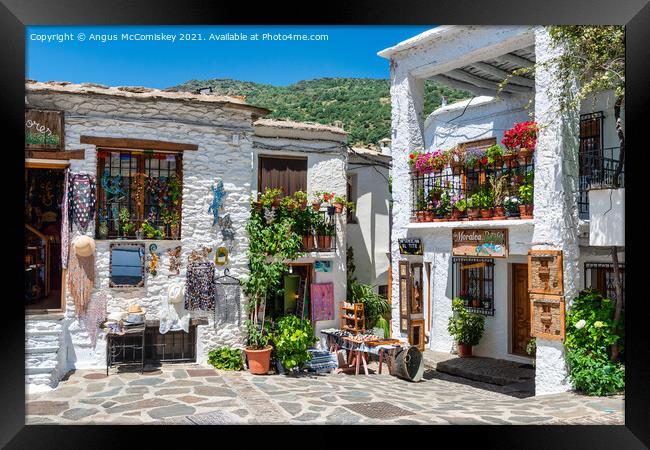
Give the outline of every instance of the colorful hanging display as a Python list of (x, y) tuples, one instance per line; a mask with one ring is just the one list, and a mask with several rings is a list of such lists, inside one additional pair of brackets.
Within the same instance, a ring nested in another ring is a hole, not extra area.
[(69, 240), (70, 231), (69, 216), (69, 169), (66, 169), (64, 173), (64, 194), (62, 197), (61, 213), (62, 211), (61, 226), (61, 261), (62, 269), (65, 270), (68, 268)]
[(75, 253), (74, 246), (74, 242), (70, 246), (70, 252), (68, 268), (68, 289), (73, 300), (77, 314), (81, 316), (85, 314), (87, 305), (93, 290), (94, 282), (94, 254), (89, 256), (79, 256)]
[(71, 188), (69, 192), (70, 198), (69, 198), (72, 221), (84, 233), (94, 217), (95, 211), (95, 194), (96, 190), (95, 177), (89, 174), (72, 174), (70, 182)]
[(87, 310), (84, 315), (80, 316), (81, 321), (83, 322), (90, 339), (93, 349), (96, 344), (97, 331), (106, 318), (107, 314), (107, 298), (105, 292), (99, 292), (99, 293), (91, 297), (89, 301)]
[(222, 180), (219, 180), (216, 187), (213, 184), (210, 188), (210, 190), (213, 194), (213, 198), (211, 203), (208, 209), (208, 212), (213, 214), (213, 221), (212, 226), (217, 225), (219, 218), (219, 213), (223, 208), (223, 200), (226, 194), (224, 188)]
[(180, 275), (180, 264), (181, 264), (180, 260), (181, 246), (177, 246), (177, 247), (167, 250), (167, 254), (169, 258), (169, 278), (173, 275)]
[(334, 320), (334, 287), (333, 283), (312, 283), (310, 292), (311, 294), (311, 302), (312, 322), (327, 320)]
[(215, 282), (214, 278), (215, 272), (215, 265), (211, 262), (191, 262), (187, 268), (187, 276), (185, 302), (185, 309), (189, 311), (214, 311), (215, 305)]

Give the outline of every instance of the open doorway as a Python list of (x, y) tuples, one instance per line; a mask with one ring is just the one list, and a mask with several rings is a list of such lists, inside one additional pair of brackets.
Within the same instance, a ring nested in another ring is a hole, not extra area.
[(58, 311), (62, 310), (63, 284), (63, 272), (61, 262), (61, 229), (62, 219), (61, 208), (64, 192), (64, 167), (50, 167), (44, 166), (32, 167), (28, 165), (25, 169), (25, 244), (24, 248), (25, 282), (25, 307), (27, 313)]
[(281, 289), (267, 300), (266, 311), (266, 316), (275, 319), (290, 314), (294, 314), (302, 318), (311, 320), (310, 297), (310, 287), (313, 281), (313, 264), (309, 263), (289, 263), (290, 272), (285, 274), (281, 283)]

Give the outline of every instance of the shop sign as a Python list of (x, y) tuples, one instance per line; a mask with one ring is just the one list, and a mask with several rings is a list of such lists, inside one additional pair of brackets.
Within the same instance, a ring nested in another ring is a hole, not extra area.
[(423, 255), (422, 248), (422, 244), (420, 238), (405, 238), (403, 239), (398, 239), (400, 254), (405, 255)]
[(27, 109), (25, 112), (25, 150), (31, 150), (54, 151), (63, 151), (64, 147), (63, 142), (63, 111), (58, 111)]
[(452, 229), (452, 252), (453, 256), (464, 256), (498, 258), (506, 258), (508, 255), (508, 229)]
[(317, 260), (314, 265), (316, 273), (317, 272), (331, 272), (332, 270), (332, 261), (330, 260)]

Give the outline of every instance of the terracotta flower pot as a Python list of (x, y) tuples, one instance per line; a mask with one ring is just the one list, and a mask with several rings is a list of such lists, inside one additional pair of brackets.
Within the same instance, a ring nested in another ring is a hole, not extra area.
[(321, 204), (322, 203), (317, 202), (313, 202), (312, 205), (313, 210), (317, 212), (320, 210)]
[(480, 216), (480, 208), (468, 208), (467, 211), (467, 215), (469, 220), (475, 220), (479, 218)]
[(331, 246), (332, 236), (318, 236), (318, 248), (324, 249), (328, 249), (332, 247)]
[(310, 235), (306, 235), (301, 237), (302, 239), (302, 245), (303, 249), (307, 249), (313, 247), (309, 244), (311, 244), (312, 238)]
[(523, 219), (532, 219), (533, 217), (533, 205), (519, 205), (520, 218)]
[(265, 375), (268, 373), (270, 366), (270, 355), (273, 347), (269, 345), (263, 349), (259, 350), (252, 349), (248, 347), (245, 348), (245, 353), (247, 358), (249, 370), (250, 373), (258, 375)]
[(513, 153), (503, 154), (503, 158), (507, 166), (511, 166), (513, 161), (517, 158), (517, 155)]
[(453, 221), (457, 221), (461, 219), (462, 215), (463, 212), (454, 207), (452, 210), (451, 216), (451, 220)]
[(274, 199), (272, 202), (272, 206), (275, 207), (276, 207), (280, 206), (281, 202), (281, 200), (279, 199)]
[(480, 214), (482, 219), (489, 219), (493, 217), (494, 212), (493, 208), (481, 208), (480, 210)]
[(417, 222), (424, 222), (425, 220), (425, 211), (418, 211), (416, 212)]
[(332, 205), (336, 208), (336, 213), (338, 214), (342, 213), (344, 205), (341, 203), (340, 203), (337, 202)]
[(494, 215), (493, 220), (504, 220), (506, 219), (505, 214), (505, 209), (503, 206), (499, 206), (494, 208)]
[(427, 222), (431, 222), (435, 221), (434, 215), (432, 211), (426, 211), (425, 214), (425, 221)]
[(518, 153), (518, 157), (520, 164), (524, 165), (528, 163), (528, 159), (532, 156), (533, 152), (532, 150), (525, 148), (521, 148)]
[(467, 357), (471, 357), (472, 355), (472, 346), (461, 343), (457, 343), (458, 351), (458, 356), (462, 358)]
[[(299, 205), (299, 209), (301, 210), (305, 210), (307, 206), (307, 201), (305, 200), (301, 201), (300, 201)], [(320, 209), (320, 204), (319, 207)]]
[(262, 208), (262, 202), (260, 201), (255, 201), (254, 203), (253, 201), (254, 208), (257, 210), (261, 210)]

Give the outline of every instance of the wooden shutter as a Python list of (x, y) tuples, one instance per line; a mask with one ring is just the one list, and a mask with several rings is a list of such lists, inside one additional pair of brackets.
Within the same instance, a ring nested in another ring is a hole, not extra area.
[(409, 265), (409, 261), (399, 261), (399, 308), (400, 332), (407, 332), (408, 328), (409, 305), (411, 298), (411, 291), (410, 280)]
[(263, 192), (268, 188), (281, 188), (285, 195), (292, 195), (297, 191), (307, 191), (307, 158), (274, 158), (265, 156), (261, 156), (259, 160), (259, 192)]

